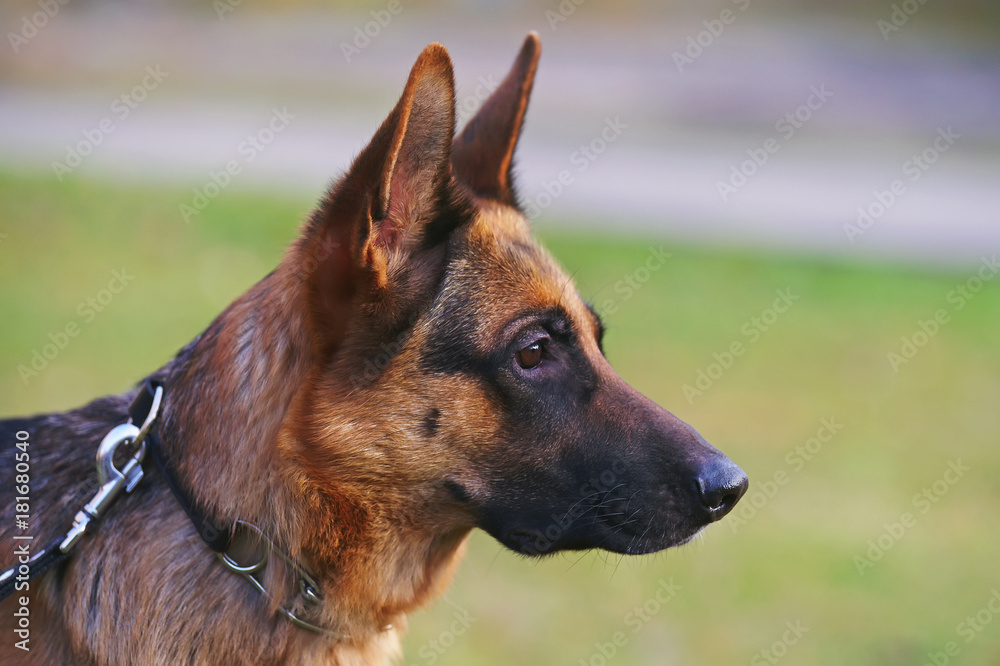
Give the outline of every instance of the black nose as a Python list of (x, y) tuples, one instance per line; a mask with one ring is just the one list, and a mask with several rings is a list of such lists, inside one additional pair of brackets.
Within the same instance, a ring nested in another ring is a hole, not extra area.
[(696, 481), (703, 505), (707, 508), (709, 520), (713, 522), (719, 520), (729, 513), (746, 491), (748, 487), (748, 479), (743, 470), (727, 458), (723, 457), (707, 462), (698, 475)]

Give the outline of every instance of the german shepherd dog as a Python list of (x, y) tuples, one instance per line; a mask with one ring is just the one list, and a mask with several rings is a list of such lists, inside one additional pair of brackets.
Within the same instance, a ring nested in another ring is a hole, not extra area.
[[(279, 266), (221, 313), (205, 331), (151, 376), (164, 390), (154, 429), (177, 492), (156, 469), (110, 507), (63, 562), (28, 582), (3, 603), (2, 664), (104, 665), (253, 664), (388, 664), (398, 658), (406, 614), (443, 592), (473, 527), (482, 528), (509, 549), (531, 556), (592, 547), (625, 554), (649, 553), (684, 543), (730, 511), (748, 487), (745, 473), (686, 424), (630, 387), (613, 371), (602, 352), (602, 323), (557, 264), (533, 239), (512, 184), (512, 164), (540, 53), (538, 36), (530, 34), (506, 78), (457, 137), (453, 69), (447, 50), (435, 43), (419, 54), (398, 104), (311, 216)], [(0, 422), (4, 508), (0, 537), (15, 545), (15, 443), (31, 455), (30, 499), (35, 545), (63, 535), (99, 485), (93, 468), (96, 443), (124, 420), (140, 388), (68, 412)], [(252, 584), (214, 556), (177, 497), (185, 496), (227, 534), (249, 533), (273, 555)], [(30, 610), (30, 643), (15, 647), (18, 609)], [(17, 566), (18, 556), (5, 555), (0, 567)]]

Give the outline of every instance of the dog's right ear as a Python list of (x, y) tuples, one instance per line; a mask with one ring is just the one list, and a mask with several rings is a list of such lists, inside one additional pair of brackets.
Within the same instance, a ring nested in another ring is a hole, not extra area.
[(509, 73), (468, 123), (454, 143), (452, 160), (457, 177), (479, 196), (516, 206), (516, 199), (512, 179), (513, 155), (519, 138), (532, 88), (541, 50), (540, 38), (532, 31), (527, 37)]
[(401, 99), (354, 162), (345, 176), (332, 187), (330, 193), (313, 215), (294, 252), (299, 272), (306, 278), (311, 319), (320, 347), (330, 351), (340, 343), (347, 323), (360, 303), (376, 304), (374, 310), (396, 310), (414, 289), (410, 259), (417, 251), (427, 223), (441, 216), (442, 209), (453, 204), (450, 159), (455, 120), (454, 72), (447, 51), (439, 44), (431, 44), (421, 53), (411, 71)]

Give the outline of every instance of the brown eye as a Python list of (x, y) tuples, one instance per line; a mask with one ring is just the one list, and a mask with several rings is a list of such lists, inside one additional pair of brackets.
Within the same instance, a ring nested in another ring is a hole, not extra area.
[(541, 362), (543, 354), (542, 343), (535, 343), (518, 351), (515, 355), (517, 362), (522, 369), (531, 369), (537, 367)]

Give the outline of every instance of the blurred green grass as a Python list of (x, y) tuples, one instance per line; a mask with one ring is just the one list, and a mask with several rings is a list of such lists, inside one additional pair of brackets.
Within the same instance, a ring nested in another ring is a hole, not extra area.
[[(996, 530), (1000, 493), (1000, 288), (991, 282), (956, 312), (946, 295), (974, 274), (972, 270), (944, 272), (747, 252), (711, 250), (653, 240), (575, 232), (570, 224), (542, 228), (540, 236), (598, 307), (610, 297), (617, 305), (607, 319), (606, 353), (625, 379), (684, 419), (745, 468), (752, 481), (743, 525), (723, 520), (695, 544), (654, 556), (629, 559), (604, 553), (564, 554), (537, 561), (514, 556), (478, 532), (446, 598), (411, 618), (406, 664), (770, 664), (761, 652), (782, 639), (788, 621), (810, 629), (780, 660), (790, 664), (924, 664), (950, 640), (961, 650), (949, 663), (1000, 664), (1000, 617), (967, 640), (958, 623), (982, 610), (1000, 584), (1000, 531)], [(312, 203), (229, 188), (188, 225), (176, 208), (191, 195), (179, 189), (115, 185), (73, 178), (59, 185), (50, 178), (0, 173), (0, 355), (0, 415), (69, 409), (101, 394), (118, 392), (161, 364), (209, 323), (227, 303), (274, 267)], [(952, 318), (897, 374), (886, 357), (940, 307)], [(862, 577), (854, 561), (906, 511), (917, 521)], [(689, 402), (682, 390), (737, 340), (747, 348), (702, 395)], [(38, 375), (24, 381), (17, 371), (72, 321), (81, 329)], [(740, 330), (771, 305), (782, 288), (800, 298), (753, 342)], [(922, 514), (912, 497), (943, 477), (952, 459), (971, 468)], [(824, 417), (844, 425), (801, 469), (785, 458), (816, 434)], [(104, 289), (116, 269), (135, 278), (88, 322), (77, 310)], [(672, 256), (636, 289), (616, 288), (619, 281), (646, 277), (639, 269), (660, 244)], [(662, 581), (681, 586), (666, 605), (654, 601)], [(781, 470), (788, 480), (768, 499), (765, 483)]]

